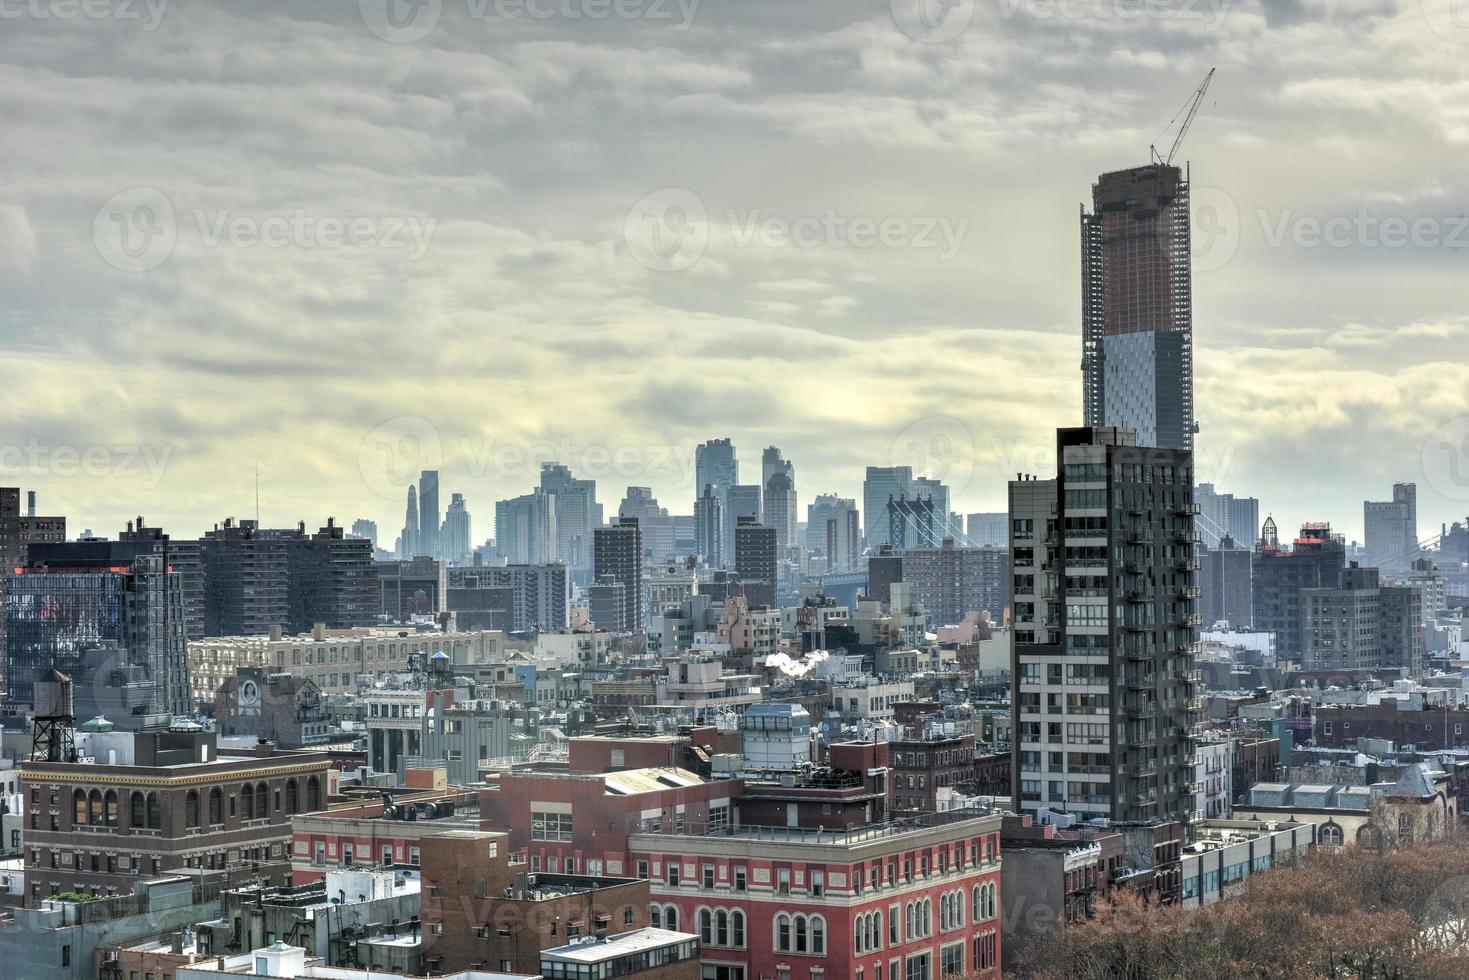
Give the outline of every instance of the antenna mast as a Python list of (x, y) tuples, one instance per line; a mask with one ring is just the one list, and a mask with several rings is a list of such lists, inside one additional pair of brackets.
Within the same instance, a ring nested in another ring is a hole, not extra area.
[(1159, 134), (1159, 139), (1171, 128), (1181, 114), (1184, 118), (1166, 157), (1161, 156), (1156, 145), (1150, 145), (1150, 154), (1152, 162), (1167, 165), (1171, 164), (1189, 130), (1217, 69), (1211, 68), (1195, 91)]

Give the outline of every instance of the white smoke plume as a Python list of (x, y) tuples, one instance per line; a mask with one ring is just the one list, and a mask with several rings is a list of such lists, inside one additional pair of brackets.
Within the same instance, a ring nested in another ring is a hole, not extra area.
[(807, 676), (816, 666), (829, 658), (829, 653), (823, 650), (817, 650), (807, 654), (802, 660), (796, 660), (784, 653), (771, 654), (765, 662), (765, 666), (777, 668), (784, 676), (798, 679)]

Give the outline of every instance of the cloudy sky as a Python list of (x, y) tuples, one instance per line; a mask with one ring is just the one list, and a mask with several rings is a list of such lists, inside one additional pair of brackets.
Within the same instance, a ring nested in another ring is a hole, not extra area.
[(771, 443), (795, 461), (802, 502), (821, 491), (858, 496), (864, 466), (909, 463), (949, 480), (958, 510), (1002, 509), (1008, 476), (1044, 470), (1054, 428), (1080, 419), (1077, 209), (1097, 173), (1137, 164), (1210, 66), (1219, 70), (1184, 149), (1195, 187), (1195, 306), (1200, 478), (1260, 500), (1284, 527), (1323, 518), (1360, 537), (1362, 498), (1383, 499), (1395, 480), (1417, 481), (1424, 535), (1469, 512), (1469, 0), (948, 0), (296, 0), (262, 3), (144, 0), (0, 0), (0, 80), (7, 95), (0, 189), (0, 285), (5, 342), (0, 362), (0, 481), (40, 490), (44, 509), (111, 536), (136, 512), (183, 534), (253, 511), (256, 467), (267, 524), (376, 518), (391, 545), (409, 471), (437, 464), (447, 493), (466, 493), (479, 540), (492, 533), (493, 501), (531, 488), (541, 459), (558, 457), (599, 482), (610, 513), (627, 485), (650, 485), (671, 511), (691, 511), (693, 446), (709, 437), (732, 436), (749, 473)]

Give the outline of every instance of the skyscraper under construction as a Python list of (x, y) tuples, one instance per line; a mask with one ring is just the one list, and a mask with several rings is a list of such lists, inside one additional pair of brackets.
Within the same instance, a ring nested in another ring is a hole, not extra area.
[(1093, 186), (1092, 210), (1081, 213), (1084, 407), (1086, 426), (1136, 429), (1138, 445), (1191, 451), (1196, 428), (1194, 416), (1189, 194), (1189, 176), (1177, 166), (1157, 161), (1145, 166), (1103, 174)]

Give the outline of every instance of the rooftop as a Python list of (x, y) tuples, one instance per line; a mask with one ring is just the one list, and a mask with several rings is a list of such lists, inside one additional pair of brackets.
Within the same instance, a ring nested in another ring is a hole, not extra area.
[(602, 939), (590, 938), (563, 946), (542, 951), (542, 962), (597, 963), (610, 959), (698, 940), (696, 935), (650, 927)]

